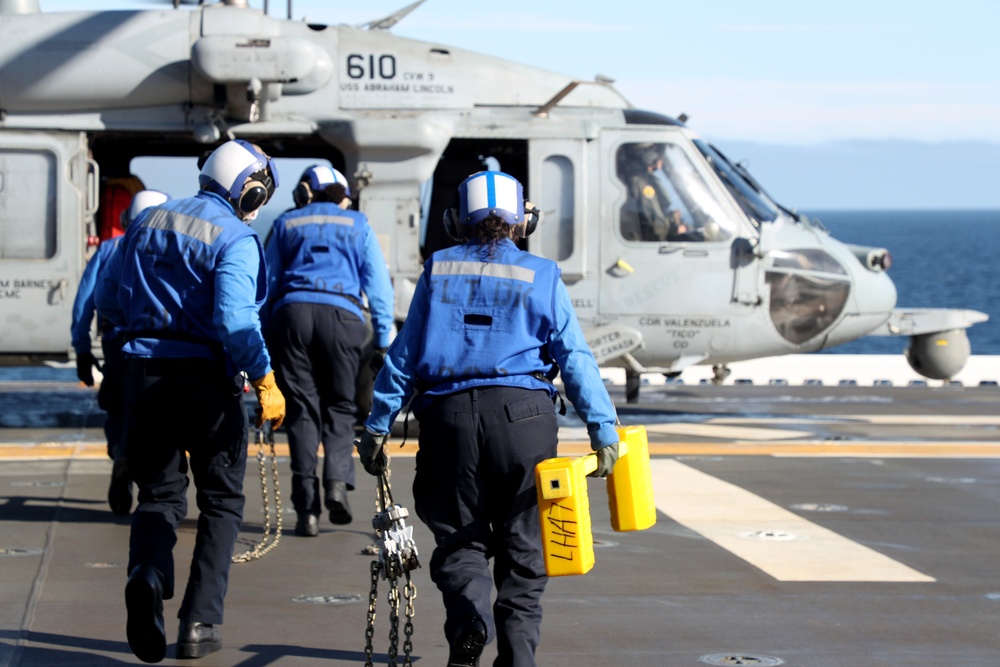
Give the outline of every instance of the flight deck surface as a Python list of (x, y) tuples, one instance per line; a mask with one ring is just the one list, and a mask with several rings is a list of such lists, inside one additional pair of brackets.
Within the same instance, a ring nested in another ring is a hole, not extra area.
[[(636, 533), (612, 532), (603, 480), (589, 480), (597, 565), (586, 575), (551, 579), (545, 597), (539, 665), (797, 665), (806, 667), (995, 666), (1000, 663), (1000, 574), (995, 553), (1000, 540), (1000, 391), (993, 387), (907, 387), (692, 386), (644, 388), (639, 404), (625, 405), (620, 387), (613, 388), (623, 422), (648, 425), (658, 518), (655, 527)], [(126, 645), (123, 595), (129, 524), (108, 511), (105, 495), (110, 472), (96, 408), (64, 410), (89, 398), (90, 392), (67, 384), (0, 385), (5, 414), (0, 443), (0, 666), (141, 664)], [(203, 666), (363, 665), (373, 540), (374, 484), (358, 467), (358, 488), (350, 496), (356, 519), (349, 526), (332, 526), (323, 515), (318, 538), (291, 535), (290, 476), (282, 433), (277, 434), (284, 531), (277, 546), (259, 560), (233, 566), (221, 650), (197, 662)], [(433, 546), (429, 531), (414, 517), (414, 535), (424, 567), (412, 572), (416, 590), (412, 663), (444, 665), (443, 606), (427, 570)], [(256, 445), (251, 445), (246, 481), (246, 522), (237, 548), (248, 549), (261, 535), (263, 518)], [(412, 511), (414, 429), (407, 443), (391, 445), (394, 498)], [(389, 614), (382, 580), (375, 623), (374, 664), (388, 664)], [(193, 497), (174, 552), (179, 581), (185, 579), (195, 533)], [(563, 419), (561, 454), (585, 453), (585, 432), (571, 414)], [(166, 602), (168, 649), (165, 664), (194, 664), (173, 659), (179, 597)], [(481, 664), (490, 664), (496, 651), (488, 645)]]

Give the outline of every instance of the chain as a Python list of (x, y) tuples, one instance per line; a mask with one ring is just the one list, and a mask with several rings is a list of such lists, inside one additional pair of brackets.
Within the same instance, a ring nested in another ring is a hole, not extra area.
[[(267, 428), (257, 431), (257, 443), (259, 447), (257, 457), (261, 486), (264, 522), (263, 529), (263, 534), (259, 542), (250, 549), (240, 554), (232, 555), (232, 563), (246, 563), (259, 558), (266, 554), (278, 544), (282, 530), (282, 510), (277, 462), (276, 458), (273, 431)], [(271, 470), (271, 476), (273, 481), (275, 505), (275, 532), (273, 540), (270, 540), (271, 530), (271, 521), (266, 466), (265, 446), (269, 446)]]
[(388, 654), (390, 667), (395, 667), (398, 653), (399, 631), (399, 598), (398, 579), (392, 578), (390, 581), (390, 586), (387, 597), (390, 609), (389, 615), (390, 619), (389, 640), (389, 645)]
[(371, 587), (369, 598), (368, 623), (366, 629), (366, 667), (371, 667), (373, 638), (377, 596), (377, 581), (380, 576), (390, 582), (387, 597), (390, 618), (388, 663), (390, 667), (396, 667), (398, 654), (400, 597), (399, 580), (402, 575), (407, 579), (402, 593), (406, 600), (404, 614), (407, 619), (404, 628), (405, 639), (403, 644), (404, 658), (403, 664), (412, 667), (411, 661), (414, 608), (416, 589), (410, 577), (410, 570), (420, 566), (416, 548), (412, 538), (412, 527), (406, 527), (405, 518), (409, 516), (407, 510), (393, 502), (388, 469), (377, 477), (376, 514), (372, 522), (376, 532), (376, 544), (372, 547), (377, 550), (379, 559), (371, 562)]
[(407, 619), (404, 626), (404, 630), (405, 638), (403, 647), (405, 656), (404, 663), (406, 667), (412, 667), (411, 656), (412, 648), (413, 620), (415, 613), (414, 601), (417, 595), (415, 586), (411, 580), (409, 572), (406, 572), (406, 583), (403, 594), (407, 602), (405, 607), (404, 614)]
[(372, 667), (373, 642), (374, 632), (374, 625), (376, 614), (377, 590), (379, 575), (381, 569), (378, 561), (371, 561), (370, 571), (371, 573), (371, 581), (367, 621), (367, 625), (365, 633), (366, 640), (365, 651), (366, 660), (365, 667)]
[(392, 498), (390, 482), (391, 476), (391, 470), (387, 467), (382, 475), (377, 476), (377, 491), (375, 503), (376, 513), (380, 512), (386, 509), (392, 502)]

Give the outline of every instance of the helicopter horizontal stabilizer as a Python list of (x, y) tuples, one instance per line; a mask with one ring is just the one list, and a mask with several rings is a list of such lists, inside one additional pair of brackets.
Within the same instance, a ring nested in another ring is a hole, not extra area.
[(893, 310), (887, 322), (869, 334), (873, 336), (912, 336), (967, 328), (975, 324), (987, 321), (990, 317), (984, 312), (966, 309), (920, 308), (904, 309), (898, 308)]

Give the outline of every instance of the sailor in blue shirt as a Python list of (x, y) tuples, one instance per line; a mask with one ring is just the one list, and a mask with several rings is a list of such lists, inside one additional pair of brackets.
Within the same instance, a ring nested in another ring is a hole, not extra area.
[(188, 466), (194, 478), (199, 516), (190, 574), (179, 612), (177, 658), (198, 658), (221, 648), (223, 608), (234, 544), (242, 522), (244, 499), (242, 488), (246, 465), (247, 429), (240, 371), (246, 372), (259, 400), (257, 427), (270, 420), (277, 429), (285, 415), (284, 400), (276, 385), (257, 314), (267, 295), (261, 242), (248, 224), (272, 194), (279, 178), (272, 161), (258, 146), (236, 139), (219, 146), (201, 166), (199, 194), (145, 209), (131, 225), (99, 277), (95, 299), (99, 313), (125, 330), (126, 455), (128, 468), (138, 488), (138, 505), (133, 513), (125, 600), (128, 614), (126, 632), (130, 648), (144, 662), (159, 662), (165, 655), (166, 641), (162, 601), (173, 597), (176, 529), (187, 513)]
[(341, 172), (327, 166), (317, 164), (305, 170), (293, 193), (296, 207), (277, 218), (266, 252), (271, 305), (267, 330), (268, 342), (274, 355), (278, 383), (288, 402), (287, 429), (292, 469), (292, 501), (297, 513), (296, 535), (317, 536), (320, 510), (320, 479), (317, 475), (318, 451), (321, 442), (325, 451), (322, 475), (323, 499), (332, 524), (347, 524), (353, 520), (347, 493), (354, 488), (353, 440), (356, 417), (356, 381), (367, 331), (362, 299), (367, 296), (374, 332), (375, 359), (380, 362), (388, 346), (393, 319), (393, 293), (385, 260), (365, 214), (350, 209), (350, 188)]
[(420, 426), (414, 494), (416, 512), (434, 533), (436, 545), (430, 564), (431, 576), (442, 594), (446, 611), (445, 633), (450, 645), (449, 665), (477, 665), (484, 645), (496, 637), (499, 651), (494, 665), (532, 666), (540, 638), (541, 598), (546, 582), (534, 478), (535, 465), (557, 454), (556, 390), (551, 381), (559, 372), (568, 397), (586, 425), (600, 464), (594, 476), (607, 476), (617, 458), (616, 412), (584, 338), (556, 264), (518, 249), (514, 241), (532, 233), (538, 213), (526, 217), (521, 183), (502, 172), (478, 172), (459, 185), (459, 209), (446, 213), (446, 231), (464, 244), (433, 253), (419, 279), (404, 326), (389, 349), (375, 384), (373, 407), (357, 449), (367, 472), (380, 475), (387, 465), (384, 444), (393, 422), (410, 397)]
[[(108, 503), (114, 514), (124, 516), (130, 514), (132, 501), (132, 481), (127, 470), (124, 447), (124, 371), (121, 361), (121, 349), (123, 342), (123, 331), (104, 318), (98, 318), (104, 366), (100, 366), (92, 351), (91, 328), (95, 313), (94, 294), (98, 275), (122, 239), (120, 235), (104, 240), (85, 267), (73, 305), (71, 330), (72, 342), (77, 358), (77, 377), (88, 387), (94, 386), (93, 367), (104, 373), (98, 393), (98, 406), (107, 413), (104, 426), (109, 458), (113, 461), (112, 474), (108, 492)], [(121, 213), (122, 230), (144, 209), (167, 201), (170, 196), (155, 190), (141, 190), (134, 195), (129, 207)]]

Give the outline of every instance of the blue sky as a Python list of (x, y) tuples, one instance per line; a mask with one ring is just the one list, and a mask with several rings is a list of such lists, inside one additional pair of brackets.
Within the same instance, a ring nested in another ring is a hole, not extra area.
[[(974, 139), (1000, 140), (1000, 42), (994, 33), (1000, 22), (1000, 3), (962, 0), (950, 2), (843, 1), (831, 2), (717, 0), (702, 2), (619, 0), (613, 2), (517, 1), (473, 5), (449, 0), (429, 0), (394, 29), (394, 33), (471, 48), (535, 64), (586, 79), (599, 73), (611, 77), (634, 105), (676, 115), (684, 110), (701, 133), (716, 138), (799, 144), (841, 139), (913, 139), (923, 141)], [(397, 2), (365, 2), (364, 10), (336, 11), (342, 22), (358, 22), (396, 7)], [(297, 1), (294, 6), (309, 15), (308, 2)]]
[[(503, 3), (472, 3), (455, 0), (428, 0), (393, 29), (394, 34), (480, 51), (587, 79), (599, 74), (610, 77), (633, 105), (673, 115), (687, 113), (690, 125), (736, 158), (748, 158), (752, 168), (777, 196), (817, 207), (844, 204), (844, 192), (853, 193), (856, 206), (954, 206), (1000, 208), (1000, 89), (1000, 41), (995, 34), (1000, 18), (1000, 2), (993, 0), (910, 1), (894, 0), (844, 0), (818, 3), (786, 0), (689, 2), (634, 0), (591, 2), (509, 0)], [(406, 4), (408, 0), (372, 0), (350, 3), (327, 0), (295, 0), (293, 18), (333, 24), (360, 24), (387, 15)], [(787, 180), (803, 172), (803, 163), (788, 164), (789, 149), (800, 160), (826, 165), (829, 155), (856, 157), (858, 175), (844, 174), (845, 181), (818, 183), (814, 191)], [(39, 0), (43, 10), (150, 9), (156, 5), (148, 1)], [(913, 182), (914, 188), (884, 187), (864, 169), (875, 150), (881, 164), (897, 155), (901, 173), (884, 176)], [(270, 15), (285, 18), (286, 2), (269, 2)], [(931, 174), (943, 164), (954, 165), (947, 174)], [(251, 7), (264, 8), (263, 0), (250, 0)], [(921, 195), (918, 201), (907, 201), (908, 192)]]

